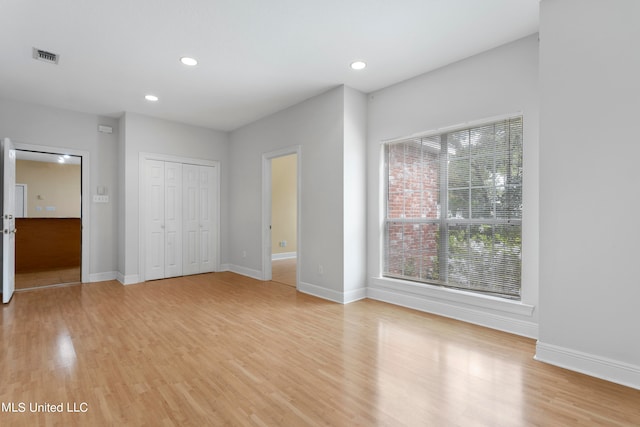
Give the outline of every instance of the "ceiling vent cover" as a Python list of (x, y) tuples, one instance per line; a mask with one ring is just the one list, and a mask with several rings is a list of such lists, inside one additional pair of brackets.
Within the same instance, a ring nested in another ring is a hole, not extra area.
[(57, 64), (59, 59), (59, 55), (54, 53), (38, 49), (34, 47), (33, 50), (33, 57), (34, 59), (54, 64)]

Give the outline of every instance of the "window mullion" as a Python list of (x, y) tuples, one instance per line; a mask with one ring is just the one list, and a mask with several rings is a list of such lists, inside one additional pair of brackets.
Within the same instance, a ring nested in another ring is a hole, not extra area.
[(440, 171), (439, 175), (440, 195), (440, 224), (438, 260), (439, 260), (439, 276), (441, 281), (447, 282), (448, 274), (448, 254), (449, 250), (448, 245), (448, 223), (447, 225), (449, 205), (448, 204), (448, 141), (447, 143), (448, 134), (442, 134), (440, 137)]

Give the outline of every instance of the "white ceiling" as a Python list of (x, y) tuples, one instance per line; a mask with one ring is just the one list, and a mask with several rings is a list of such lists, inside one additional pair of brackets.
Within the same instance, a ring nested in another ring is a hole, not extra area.
[[(67, 155), (67, 157), (63, 157), (65, 155), (61, 153), (59, 154), (37, 152), (20, 150), (16, 150), (16, 158), (19, 160), (24, 160), (41, 162), (52, 163), (59, 163), (79, 165), (81, 164), (81, 157), (73, 155)], [(62, 156), (64, 159), (64, 162), (59, 161)]]
[[(227, 131), (236, 128), (342, 84), (368, 93), (536, 32), (538, 27), (538, 0), (92, 0), (0, 0), (0, 97), (95, 114), (117, 117), (126, 111)], [(32, 47), (60, 54), (59, 65), (53, 65), (32, 59)], [(184, 55), (196, 57), (200, 63), (192, 69), (182, 65), (178, 59)], [(364, 71), (351, 71), (349, 64), (358, 58), (369, 64)], [(154, 104), (144, 100), (146, 93), (155, 94), (161, 99)]]

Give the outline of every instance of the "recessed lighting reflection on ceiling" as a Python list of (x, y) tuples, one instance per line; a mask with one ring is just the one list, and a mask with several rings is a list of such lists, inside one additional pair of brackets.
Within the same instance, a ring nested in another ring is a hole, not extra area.
[(149, 95), (145, 95), (145, 99), (148, 101), (154, 102), (158, 101), (159, 98), (158, 97), (154, 95), (148, 94)]
[(355, 61), (351, 63), (350, 67), (355, 70), (361, 70), (365, 68), (366, 67), (366, 63), (362, 61)]
[(196, 59), (189, 57), (181, 57), (180, 60), (182, 64), (189, 66), (194, 66), (198, 64), (198, 62)]

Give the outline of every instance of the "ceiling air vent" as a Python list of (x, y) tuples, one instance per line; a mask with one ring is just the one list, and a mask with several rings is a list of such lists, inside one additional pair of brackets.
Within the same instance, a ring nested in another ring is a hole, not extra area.
[(46, 51), (38, 49), (34, 47), (33, 50), (33, 58), (42, 61), (54, 64), (57, 64), (59, 59), (59, 55)]

